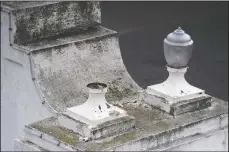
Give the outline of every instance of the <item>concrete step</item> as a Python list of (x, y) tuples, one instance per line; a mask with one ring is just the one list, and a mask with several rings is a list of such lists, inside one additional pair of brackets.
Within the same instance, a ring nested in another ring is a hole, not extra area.
[(92, 2), (86, 1), (80, 2), (74, 1), (70, 2), (66, 1), (59, 2), (53, 1), (55, 2), (21, 2), (2, 2), (1, 5), (2, 9), (7, 9), (10, 11), (9, 15), (12, 15), (11, 18), (12, 23), (10, 29), (13, 30), (14, 39), (14, 43), (21, 44), (33, 42), (33, 41), (47, 38), (65, 33), (70, 33), (78, 31), (86, 30), (88, 27), (92, 27), (101, 23), (101, 15), (99, 2), (91, 1)]
[(47, 151), (47, 150), (40, 147), (35, 144), (32, 143), (24, 140), (22, 139), (15, 139), (14, 142), (14, 151)]
[(107, 100), (114, 103), (138, 98), (138, 90), (141, 90), (132, 79), (128, 73), (123, 63), (119, 46), (118, 35), (116, 32), (100, 26), (97, 26), (86, 31), (75, 35), (65, 35), (58, 38), (40, 41), (21, 46), (30, 51), (30, 53), (32, 60), (34, 76), (40, 87), (46, 99), (57, 111), (64, 111), (68, 107), (74, 106), (82, 103), (86, 101), (88, 94), (87, 84), (93, 82), (100, 82), (108, 84)]
[(136, 129), (132, 132), (127, 133), (109, 138), (104, 138), (100, 140), (93, 140), (85, 142), (81, 140), (82, 136), (60, 125), (57, 120), (57, 117), (51, 117), (25, 126), (24, 140), (28, 141), (37, 145), (36, 147), (41, 147), (49, 151), (172, 151), (170, 150), (179, 151), (186, 151), (190, 150), (197, 151), (201, 149), (208, 151), (224, 151), (228, 149), (226, 145), (227, 141), (228, 127), (228, 111), (227, 102), (214, 98), (213, 99), (214, 107), (205, 109), (191, 113), (186, 113), (177, 117), (173, 117), (165, 113), (163, 113), (154, 107), (149, 108), (145, 108), (145, 105), (123, 105), (125, 110), (136, 119)]

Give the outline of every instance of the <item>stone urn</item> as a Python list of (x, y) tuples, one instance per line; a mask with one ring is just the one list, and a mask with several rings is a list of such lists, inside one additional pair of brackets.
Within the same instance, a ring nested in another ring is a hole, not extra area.
[(177, 69), (186, 67), (192, 55), (193, 43), (193, 42), (190, 36), (183, 31), (179, 26), (175, 31), (169, 34), (168, 35), (164, 40), (164, 53), (167, 64), (167, 66), (171, 67), (172, 68), (177, 68)]

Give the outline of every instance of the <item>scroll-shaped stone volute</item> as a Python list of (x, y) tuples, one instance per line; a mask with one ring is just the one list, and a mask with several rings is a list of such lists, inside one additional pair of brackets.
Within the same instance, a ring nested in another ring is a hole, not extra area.
[(193, 45), (193, 41), (190, 36), (183, 31), (179, 26), (175, 31), (169, 34), (168, 35), (164, 40), (164, 53), (166, 61), (169, 67), (176, 68), (182, 68), (186, 67), (192, 55)]

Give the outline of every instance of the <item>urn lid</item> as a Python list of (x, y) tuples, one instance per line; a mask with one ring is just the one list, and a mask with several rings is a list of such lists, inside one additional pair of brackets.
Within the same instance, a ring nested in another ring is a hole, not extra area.
[(169, 34), (168, 35), (165, 40), (165, 42), (170, 43), (174, 43), (180, 45), (178, 44), (182, 45), (183, 43), (183, 45), (187, 43), (191, 43), (192, 41), (191, 37), (184, 31), (179, 27), (175, 30), (175, 31)]

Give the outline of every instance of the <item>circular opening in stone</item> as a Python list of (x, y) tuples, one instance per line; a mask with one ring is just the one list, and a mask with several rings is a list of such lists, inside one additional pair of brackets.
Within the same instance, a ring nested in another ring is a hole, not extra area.
[(93, 89), (101, 89), (101, 90), (107, 87), (107, 85), (103, 83), (95, 82), (97, 83), (89, 83), (87, 86), (88, 88)]

